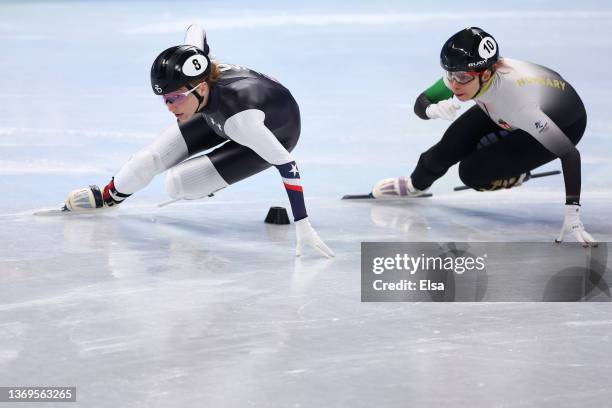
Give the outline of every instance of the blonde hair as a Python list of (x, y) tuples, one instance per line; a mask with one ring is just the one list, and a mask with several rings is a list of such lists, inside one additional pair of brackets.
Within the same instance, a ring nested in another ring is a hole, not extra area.
[(212, 65), (210, 74), (204, 80), (210, 84), (211, 84), (215, 82), (219, 79), (221, 75), (221, 71), (217, 63), (211, 62), (211, 66)]
[[(499, 70), (503, 70), (504, 68), (508, 68), (508, 66), (505, 62), (503, 58), (500, 57), (492, 66), (492, 71), (493, 73)], [(499, 72), (505, 73), (505, 71), (501, 71)]]

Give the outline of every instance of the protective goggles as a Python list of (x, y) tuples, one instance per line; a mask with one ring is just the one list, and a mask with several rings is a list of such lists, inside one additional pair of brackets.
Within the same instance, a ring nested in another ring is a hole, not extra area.
[(172, 104), (179, 105), (183, 103), (187, 100), (188, 95), (193, 92), (198, 86), (197, 84), (195, 87), (185, 92), (173, 92), (166, 94), (162, 96), (165, 103), (168, 104)]
[(466, 84), (470, 82), (475, 78), (481, 74), (475, 71), (462, 71), (450, 72), (446, 71), (446, 77), (449, 82), (455, 81), (460, 84)]

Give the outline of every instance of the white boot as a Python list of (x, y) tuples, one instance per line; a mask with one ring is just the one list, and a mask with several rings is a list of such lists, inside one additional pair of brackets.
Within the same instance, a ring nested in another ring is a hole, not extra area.
[(381, 180), (374, 185), (372, 192), (373, 198), (384, 198), (413, 197), (417, 197), (425, 193), (425, 191), (419, 190), (413, 186), (412, 182), (410, 177), (399, 177), (397, 178), (390, 178)]

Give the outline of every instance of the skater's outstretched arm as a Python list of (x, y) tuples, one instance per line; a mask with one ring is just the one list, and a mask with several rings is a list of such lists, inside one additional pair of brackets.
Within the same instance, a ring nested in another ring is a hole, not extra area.
[(549, 151), (561, 160), (562, 164), (565, 183), (566, 195), (566, 204), (570, 205), (574, 204), (578, 205), (580, 200), (581, 180), (581, 168), (580, 153), (570, 139), (556, 123), (544, 112), (540, 108), (533, 106), (525, 106), (516, 111), (509, 119), (518, 127), (527, 132)]
[(296, 162), (290, 153), (266, 126), (264, 122), (266, 113), (258, 109), (249, 109), (236, 113), (225, 122), (224, 130), (231, 139), (251, 149), (269, 163), (277, 168), (282, 178), (290, 203), (296, 226), (297, 242), (296, 255), (300, 256), (305, 243), (311, 245), (328, 258), (335, 255), (320, 238), (309, 222), (304, 200), (303, 190)]
[(563, 131), (547, 114), (537, 107), (533, 106), (526, 106), (516, 111), (514, 118), (510, 118), (516, 125), (531, 135), (548, 150), (561, 160), (565, 185), (566, 197), (566, 210), (564, 223), (557, 242), (562, 241), (565, 233), (572, 233), (577, 240), (585, 245), (594, 243), (592, 236), (586, 231), (579, 217), (580, 207), (581, 177), (581, 160), (579, 151), (569, 138)]
[[(130, 157), (130, 158), (121, 168), (105, 187), (100, 189), (96, 186), (92, 186), (71, 192), (66, 199), (66, 205), (69, 210), (73, 211), (88, 210), (94, 208), (111, 207), (121, 203), (132, 194), (146, 187), (156, 175), (175, 165), (188, 157), (188, 148), (179, 128), (178, 124), (173, 124), (160, 133), (150, 144)], [(101, 200), (95, 200), (96, 190), (101, 191)]]

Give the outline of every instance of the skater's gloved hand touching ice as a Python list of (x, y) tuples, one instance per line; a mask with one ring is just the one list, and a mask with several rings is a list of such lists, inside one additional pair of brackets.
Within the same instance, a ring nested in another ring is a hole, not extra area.
[(86, 211), (94, 209), (98, 209), (107, 207), (111, 207), (120, 203), (126, 198), (129, 197), (129, 194), (122, 194), (116, 191), (113, 178), (102, 190), (96, 185), (92, 185), (79, 189), (71, 191), (68, 195), (65, 201), (65, 208), (70, 211)]
[(593, 246), (597, 246), (597, 244), (589, 233), (585, 229), (579, 217), (580, 209), (580, 205), (565, 205), (565, 217), (560, 234), (556, 242), (558, 243), (562, 242), (565, 234), (567, 233), (571, 233), (577, 241), (581, 243), (584, 247)]
[(433, 119), (438, 119), (438, 118), (451, 121), (454, 120), (457, 115), (456, 111), (457, 112), (461, 107), (457, 102), (452, 99), (447, 99), (430, 105), (426, 108), (425, 112), (428, 118)]
[(308, 245), (313, 247), (323, 255), (328, 258), (335, 256), (333, 252), (321, 239), (310, 223), (307, 217), (295, 222), (296, 230), (296, 256), (301, 256), (303, 251), (304, 247)]
[(90, 185), (90, 186), (71, 191), (67, 196), (65, 202), (65, 208), (70, 211), (84, 211), (104, 207), (104, 202), (102, 198), (102, 193), (97, 185)]

